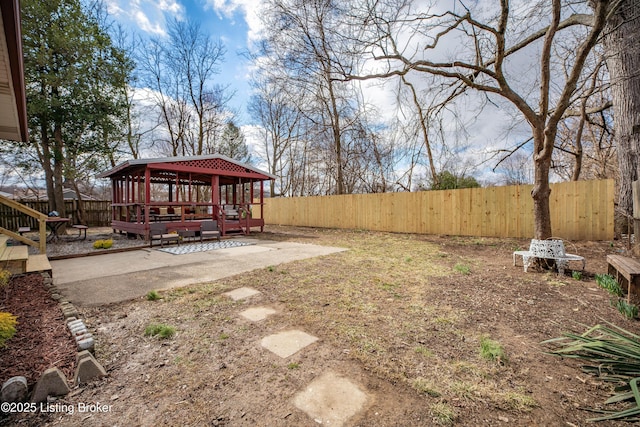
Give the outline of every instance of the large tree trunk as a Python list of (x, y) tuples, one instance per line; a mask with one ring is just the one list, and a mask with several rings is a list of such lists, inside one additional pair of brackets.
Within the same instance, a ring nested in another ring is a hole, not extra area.
[(550, 206), (549, 200), (551, 191), (549, 183), (549, 173), (551, 161), (551, 150), (544, 151), (545, 137), (542, 124), (538, 122), (538, 128), (532, 126), (532, 130), (534, 135), (534, 185), (532, 190), (532, 194), (534, 209), (534, 238), (542, 240), (552, 237)]
[[(640, 132), (640, 5), (636, 0), (623, 0), (619, 9), (610, 17), (604, 32), (604, 44), (607, 55), (606, 60), (610, 75), (613, 99), (614, 125), (620, 176), (618, 199), (619, 208), (624, 214), (631, 216), (633, 212), (632, 189), (632, 182), (639, 178)], [(636, 225), (636, 251), (639, 244), (638, 236), (640, 231)]]
[(64, 152), (64, 144), (62, 136), (62, 131), (60, 125), (56, 124), (54, 131), (54, 146), (53, 159), (54, 165), (53, 169), (54, 193), (54, 197), (55, 209), (61, 217), (66, 217), (66, 211), (64, 202), (63, 185), (64, 182), (63, 177), (64, 169), (63, 171), (64, 159), (63, 160)]

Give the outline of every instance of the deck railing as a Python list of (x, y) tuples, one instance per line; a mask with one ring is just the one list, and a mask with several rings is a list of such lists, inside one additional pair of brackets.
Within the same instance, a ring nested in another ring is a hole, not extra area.
[(0, 203), (11, 208), (21, 212), (24, 214), (37, 220), (39, 232), (39, 241), (32, 240), (16, 232), (0, 227), (0, 233), (4, 234), (14, 239), (26, 244), (37, 248), (41, 254), (46, 254), (46, 222), (47, 216), (42, 213), (21, 204), (15, 201), (0, 195)]

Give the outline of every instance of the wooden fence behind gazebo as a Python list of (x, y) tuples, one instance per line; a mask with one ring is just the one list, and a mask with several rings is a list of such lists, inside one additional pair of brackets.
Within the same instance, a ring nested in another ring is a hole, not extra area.
[[(110, 213), (111, 201), (103, 201), (87, 200), (82, 202), (85, 212), (85, 220), (88, 226), (99, 227), (106, 227), (111, 225)], [(38, 226), (36, 220), (4, 205), (0, 204), (0, 226), (10, 230), (16, 230), (21, 226), (28, 226), (36, 230)], [(78, 200), (65, 200), (65, 209), (68, 215), (72, 215), (71, 223), (76, 224), (80, 223), (77, 217), (78, 204)], [(20, 203), (46, 215), (49, 211), (49, 206), (47, 201), (20, 201)]]

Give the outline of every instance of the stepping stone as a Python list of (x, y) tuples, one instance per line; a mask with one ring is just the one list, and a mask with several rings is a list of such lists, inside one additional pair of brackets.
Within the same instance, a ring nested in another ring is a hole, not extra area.
[(243, 311), (243, 312), (239, 313), (241, 316), (253, 322), (257, 322), (266, 319), (270, 315), (276, 313), (276, 310), (266, 307), (254, 307)]
[(242, 287), (222, 294), (227, 296), (233, 300), (236, 301), (248, 298), (255, 295), (260, 294), (260, 292), (252, 288), (246, 287)]
[(298, 393), (294, 398), (293, 402), (296, 407), (304, 412), (318, 424), (334, 426), (343, 426), (350, 418), (363, 409), (367, 400), (367, 395), (356, 385), (347, 379), (330, 372), (328, 372), (312, 381), (305, 390)]
[(266, 337), (261, 340), (262, 347), (274, 353), (282, 358), (288, 357), (296, 353), (305, 347), (317, 341), (318, 338), (298, 330), (290, 330), (271, 335)]

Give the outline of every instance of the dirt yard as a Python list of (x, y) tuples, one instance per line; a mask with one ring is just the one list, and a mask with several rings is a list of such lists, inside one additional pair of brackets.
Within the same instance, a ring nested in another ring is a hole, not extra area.
[[(83, 318), (97, 339), (96, 357), (108, 371), (107, 378), (73, 390), (71, 394), (55, 403), (69, 407), (97, 403), (109, 409), (104, 412), (19, 414), (2, 420), (3, 424), (66, 426), (111, 426), (116, 425), (165, 426), (311, 426), (317, 423), (291, 404), (294, 396), (324, 372), (331, 371), (354, 381), (367, 395), (366, 407), (347, 423), (352, 426), (497, 425), (580, 426), (596, 415), (587, 408), (599, 408), (610, 395), (610, 386), (582, 373), (577, 363), (547, 355), (540, 342), (605, 321), (638, 332), (638, 322), (626, 320), (611, 306), (608, 294), (597, 286), (592, 275), (606, 272), (606, 254), (625, 250), (620, 242), (585, 242), (567, 246), (569, 251), (587, 257), (587, 271), (580, 280), (547, 272), (527, 272), (512, 265), (511, 252), (529, 245), (523, 240), (410, 235), (371, 232), (327, 230), (269, 226), (266, 232), (252, 237), (345, 247), (349, 251), (275, 266), (211, 283), (160, 293), (161, 300), (142, 299), (100, 308), (81, 308)], [(319, 338), (318, 342), (284, 360), (259, 346), (263, 336), (295, 327)], [(274, 308), (278, 313), (254, 324), (238, 316), (239, 312), (255, 304)], [(488, 338), (502, 345), (505, 355), (495, 362), (480, 356), (480, 340)], [(224, 292), (246, 285), (262, 292), (248, 301), (235, 302), (220, 295)], [(176, 328), (175, 336), (165, 340), (145, 336), (145, 328), (153, 322)]]

